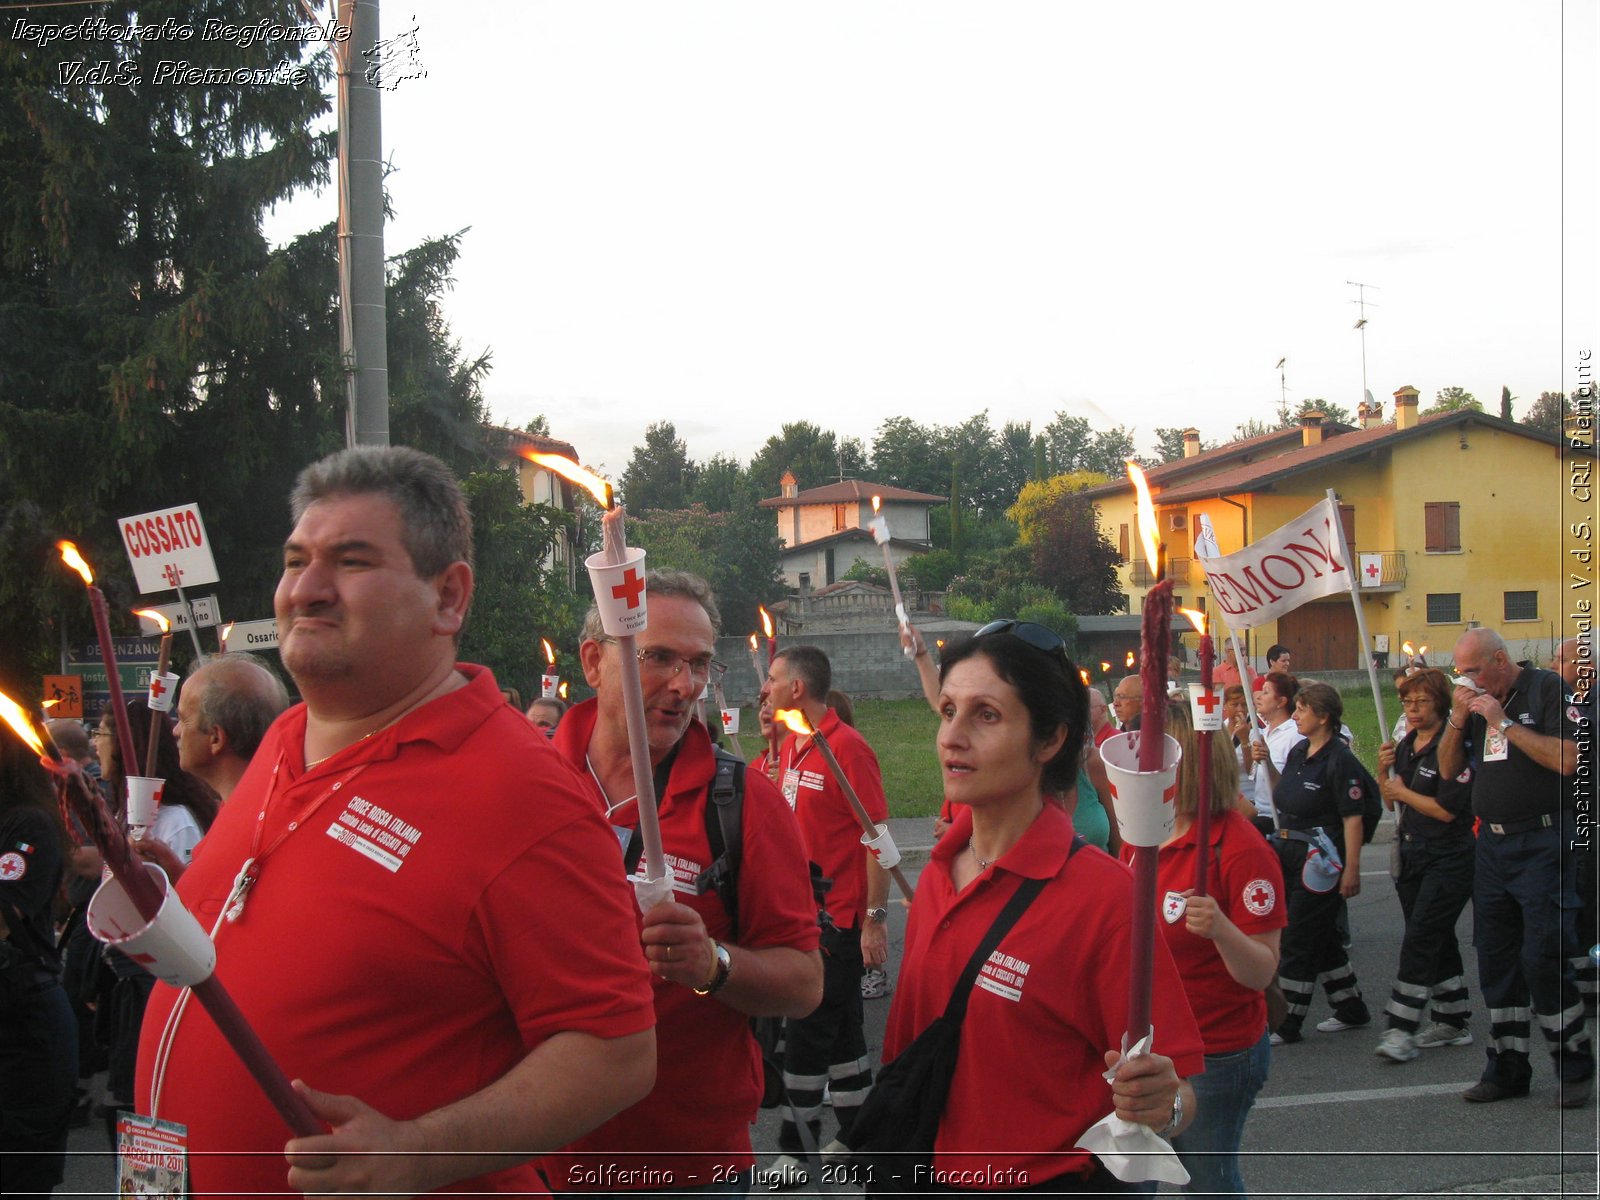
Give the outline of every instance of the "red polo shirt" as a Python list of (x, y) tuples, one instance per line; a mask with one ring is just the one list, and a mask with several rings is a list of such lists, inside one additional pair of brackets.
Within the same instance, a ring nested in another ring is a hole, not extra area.
[[(1265, 992), (1244, 987), (1232, 978), (1213, 941), (1188, 932), (1184, 918), (1182, 893), (1195, 885), (1198, 828), (1192, 825), (1184, 835), (1160, 850), (1158, 869), (1158, 920), (1203, 1036), (1207, 1054), (1227, 1054), (1254, 1046), (1266, 1028)], [(1276, 854), (1252, 824), (1235, 811), (1213, 820), (1210, 830), (1211, 853), (1206, 889), (1233, 923), (1250, 936), (1286, 927), (1288, 919), (1281, 868)], [(1123, 860), (1131, 859), (1131, 848), (1124, 847)]]
[[(408, 1120), (481, 1091), (557, 1033), (574, 1031), (611, 1039), (650, 1028), (655, 1020), (631, 894), (616, 872), (617, 844), (584, 784), (524, 717), (506, 704), (489, 670), (461, 664), (469, 683), (308, 769), (303, 761), (306, 708), (296, 705), (274, 724), (177, 887), (185, 903), (207, 930), (216, 925), (217, 976), (288, 1075), (325, 1092), (354, 1095), (393, 1119)], [(192, 1191), (216, 1196), (288, 1192), (283, 1146), (292, 1135), (198, 1003), (186, 1003), (160, 1077), (159, 1105), (152, 1103), (153, 1074), (178, 991), (158, 982), (147, 1007), (138, 1059), (139, 1110), (188, 1126)], [(451, 1191), (546, 1193), (532, 1163), (457, 1183)], [(237, 922), (217, 921), (241, 865), (254, 855), (259, 873)]]
[[(798, 817), (808, 856), (833, 883), (824, 903), (839, 928), (859, 927), (864, 919), (866, 904), (866, 850), (861, 840), (863, 831), (855, 811), (833, 775), (823, 755), (811, 739), (803, 739), (790, 732), (779, 748), (780, 784)], [(889, 820), (877, 757), (865, 740), (830, 708), (818, 726), (871, 819), (877, 824)]]
[[(953, 888), (950, 865), (972, 836), (971, 812), (962, 806), (919, 881), (908, 925), (903, 962), (885, 1036), (884, 1059), (888, 1063), (944, 1010), (961, 970), (1024, 877), (1050, 880), (980, 972), (962, 1028), (958, 1064), (937, 1139), (935, 1168), (974, 1172), (966, 1187), (1004, 1189), (1033, 1186), (1068, 1173), (1086, 1173), (1093, 1164), (1087, 1151), (1073, 1150), (1085, 1130), (1114, 1109), (1103, 1053), (1120, 1047), (1126, 1030), (1130, 969), (1129, 926), (1132, 880), (1128, 870), (1091, 845), (1067, 859), (1073, 832), (1069, 815), (1048, 803), (1017, 844), (959, 895)], [(1173, 1059), (1180, 1078), (1203, 1070), (1202, 1043), (1170, 956), (1158, 938), (1154, 953), (1153, 1050)]]
[[(578, 1191), (705, 1188), (726, 1180), (732, 1171), (754, 1166), (749, 1128), (758, 1111), (764, 1081), (759, 1049), (752, 1037), (748, 1017), (713, 997), (699, 997), (689, 988), (652, 976), (657, 1025), (657, 1082), (648, 1097), (542, 1163), (553, 1189)], [(715, 761), (706, 727), (694, 720), (681, 741), (658, 809), (664, 854), (673, 873), (674, 901), (695, 909), (712, 938), (745, 948), (789, 947), (810, 953), (818, 947), (818, 924), (798, 825), (778, 790), (754, 768), (745, 772), (737, 932), (715, 890), (696, 895), (695, 880), (712, 862), (705, 812)], [(582, 770), (599, 708), (592, 699), (569, 711), (558, 727), (552, 744), (569, 761)], [(646, 863), (641, 855), (637, 876), (645, 878)], [(619, 840), (634, 828), (630, 820)]]

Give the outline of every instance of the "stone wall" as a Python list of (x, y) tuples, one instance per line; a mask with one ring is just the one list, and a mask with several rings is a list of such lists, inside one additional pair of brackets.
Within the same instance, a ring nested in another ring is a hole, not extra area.
[[(833, 671), (834, 687), (856, 698), (898, 698), (921, 695), (916, 668), (902, 653), (897, 636), (876, 628), (872, 632), (820, 633), (807, 638), (780, 639), (780, 648), (800, 644), (815, 645), (829, 656)], [(724, 694), (731, 705), (753, 705), (758, 692), (747, 637), (721, 637), (716, 656), (730, 668), (724, 680)], [(760, 659), (765, 670), (765, 646), (763, 642)]]

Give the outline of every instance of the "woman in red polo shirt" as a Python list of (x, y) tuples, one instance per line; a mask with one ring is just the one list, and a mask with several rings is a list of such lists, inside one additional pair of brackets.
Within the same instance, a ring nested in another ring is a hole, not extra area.
[(1246, 1119), (1268, 1073), (1270, 1051), (1264, 990), (1276, 976), (1281, 929), (1287, 924), (1281, 869), (1273, 850), (1242, 813), (1238, 792), (1238, 763), (1224, 741), (1213, 747), (1206, 897), (1193, 895), (1200, 848), (1195, 825), (1200, 780), (1196, 739), (1187, 702), (1168, 705), (1166, 730), (1181, 746), (1174, 832), (1159, 850), (1158, 887), (1162, 929), (1205, 1043), (1205, 1072), (1192, 1080), (1197, 1099), (1196, 1120), (1172, 1141), (1192, 1178), (1184, 1191), (1213, 1195), (1245, 1195), (1237, 1156)]
[(1078, 1144), (1087, 1128), (1112, 1112), (1172, 1137), (1193, 1115), (1192, 1090), (1181, 1078), (1201, 1070), (1203, 1045), (1169, 955), (1159, 941), (1155, 947), (1154, 1052), (1122, 1063), (1111, 1085), (1103, 1077), (1127, 1031), (1132, 877), (1116, 860), (1088, 845), (1072, 853), (1072, 817), (1046, 797), (1072, 787), (1087, 723), (1086, 691), (1057, 634), (1035, 623), (998, 620), (947, 652), (941, 668), (939, 759), (954, 818), (922, 874), (910, 914), (902, 968), (885, 1035), (884, 1061), (891, 1061), (945, 1010), (956, 981), (1002, 909), (1026, 879), (1044, 880), (1043, 888), (980, 969), (961, 1028), (956, 1069), (936, 1138), (932, 1174), (910, 1182), (916, 1190), (1115, 1192), (1130, 1191)]

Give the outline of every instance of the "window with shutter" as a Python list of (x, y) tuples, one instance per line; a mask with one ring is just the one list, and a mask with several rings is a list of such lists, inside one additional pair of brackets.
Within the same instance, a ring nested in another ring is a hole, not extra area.
[(1459, 502), (1426, 502), (1425, 507), (1425, 548), (1427, 552), (1457, 552), (1461, 550), (1460, 531)]

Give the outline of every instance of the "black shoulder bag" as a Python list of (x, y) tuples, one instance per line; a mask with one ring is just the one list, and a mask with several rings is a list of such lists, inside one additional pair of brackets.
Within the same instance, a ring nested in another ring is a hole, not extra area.
[[(1048, 881), (1041, 879), (1026, 879), (1003, 908), (960, 975), (944, 1013), (927, 1027), (895, 1059), (880, 1070), (868, 1096), (857, 1115), (847, 1141), (873, 1192), (920, 1190), (929, 1186), (935, 1140), (957, 1064), (961, 1027), (971, 993), (981, 967)], [(1084, 842), (1075, 836), (1068, 860)]]

